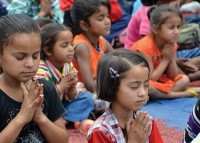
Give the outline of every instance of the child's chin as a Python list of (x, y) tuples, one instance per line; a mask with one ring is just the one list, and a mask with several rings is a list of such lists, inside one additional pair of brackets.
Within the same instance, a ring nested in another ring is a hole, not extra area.
[(104, 32), (106, 33), (102, 35), (107, 36), (110, 34), (110, 31), (106, 32)]
[(26, 82), (33, 79), (35, 77), (24, 77), (20, 79), (20, 82)]

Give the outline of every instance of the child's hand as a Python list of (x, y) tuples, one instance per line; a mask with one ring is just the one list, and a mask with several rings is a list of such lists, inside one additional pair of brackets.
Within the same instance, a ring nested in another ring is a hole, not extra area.
[(52, 9), (51, 8), (51, 1), (49, 0), (40, 0), (40, 12), (39, 10), (38, 16), (42, 17), (46, 17), (44, 16), (49, 15), (51, 17), (55, 16), (54, 15), (54, 13)]
[(22, 122), (26, 123), (30, 122), (33, 118), (36, 108), (40, 103), (41, 102), (41, 98), (39, 98), (40, 85), (39, 87), (38, 84), (38, 80), (36, 79), (32, 80), (34, 81), (29, 82), (30, 86), (29, 84), (30, 87), (27, 86), (26, 83), (22, 82), (20, 84), (22, 90), (23, 96), (23, 100), (19, 114), (21, 118)]
[(161, 53), (163, 58), (164, 58), (169, 61), (171, 61), (172, 60), (174, 56), (174, 52), (173, 45), (172, 43), (168, 43), (168, 45), (167, 43), (163, 49), (162, 49)]
[(71, 88), (75, 88), (78, 80), (77, 76), (77, 72), (75, 71), (71, 71), (73, 72), (69, 72), (64, 78), (63, 76), (59, 84), (59, 85), (63, 93), (67, 92), (65, 91), (70, 92), (71, 90)]
[(192, 73), (193, 73), (199, 70), (199, 68), (195, 65), (191, 63), (189, 58), (179, 58), (181, 59), (177, 59), (177, 63), (179, 67), (183, 72), (187, 74)]
[(78, 80), (77, 71), (73, 71), (72, 74), (73, 74), (72, 77), (73, 77), (71, 81), (71, 85), (69, 89), (68, 88), (68, 92), (72, 92), (72, 91), (76, 90), (76, 86), (78, 82)]
[(136, 116), (136, 118), (134, 119), (130, 119), (127, 123), (126, 130), (127, 128), (128, 139), (128, 143), (145, 143), (148, 137), (148, 132), (149, 134), (150, 128), (151, 128), (149, 123), (148, 123), (150, 118), (148, 114), (144, 112), (139, 112)]
[(39, 84), (38, 87), (39, 85), (39, 95), (38, 93), (39, 97), (37, 98), (40, 98), (40, 101), (37, 107), (36, 108), (35, 113), (33, 117), (33, 119), (36, 123), (40, 121), (41, 119), (42, 121), (42, 116), (44, 115), (42, 111), (42, 105), (44, 97), (43, 90), (43, 84)]

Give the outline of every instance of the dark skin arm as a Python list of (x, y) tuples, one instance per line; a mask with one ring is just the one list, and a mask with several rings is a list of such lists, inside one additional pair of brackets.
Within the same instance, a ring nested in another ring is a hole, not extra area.
[(106, 47), (107, 47), (105, 52), (107, 53), (113, 51), (113, 48), (110, 43), (106, 40)]
[(81, 43), (77, 45), (75, 49), (75, 54), (77, 58), (78, 63), (80, 68), (80, 71), (82, 76), (83, 82), (85, 86), (86, 89), (91, 92), (94, 92), (94, 89), (95, 81), (92, 75), (92, 72), (90, 68), (90, 52), (89, 48), (86, 44), (82, 43)]

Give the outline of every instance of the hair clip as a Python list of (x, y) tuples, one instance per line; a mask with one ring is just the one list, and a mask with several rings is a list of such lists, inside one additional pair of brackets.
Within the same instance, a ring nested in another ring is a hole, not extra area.
[(114, 69), (110, 67), (109, 69), (110, 71), (111, 78), (116, 79), (118, 76), (119, 78), (119, 76), (118, 72), (114, 70)]

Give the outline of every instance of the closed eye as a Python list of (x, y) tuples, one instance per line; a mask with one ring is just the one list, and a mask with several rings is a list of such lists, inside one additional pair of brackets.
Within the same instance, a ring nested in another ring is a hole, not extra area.
[(34, 54), (33, 55), (33, 59), (38, 59), (40, 57), (40, 53), (39, 52)]

